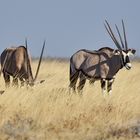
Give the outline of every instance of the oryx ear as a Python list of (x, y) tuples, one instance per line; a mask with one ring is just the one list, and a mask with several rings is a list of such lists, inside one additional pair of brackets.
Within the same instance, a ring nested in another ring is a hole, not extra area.
[(129, 49), (128, 51), (128, 55), (134, 55), (136, 52), (136, 50), (134, 49)]
[(113, 51), (114, 55), (120, 55), (120, 51), (119, 50), (115, 50)]

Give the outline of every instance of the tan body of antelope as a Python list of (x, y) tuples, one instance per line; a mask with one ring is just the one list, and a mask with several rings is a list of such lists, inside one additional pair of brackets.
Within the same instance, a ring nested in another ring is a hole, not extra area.
[(37, 70), (35, 77), (35, 78), (33, 77), (31, 65), (31, 58), (28, 53), (27, 46), (27, 40), (26, 42), (26, 47), (24, 46), (15, 47), (7, 48), (2, 52), (1, 57), (1, 71), (3, 74), (3, 75), (5, 82), (6, 87), (9, 87), (10, 85), (10, 76), (14, 77), (13, 78), (13, 85), (18, 86), (18, 78), (21, 82), (21, 86), (23, 86), (25, 81), (26, 83), (26, 84), (31, 86), (35, 84), (39, 70), (41, 62), (44, 49), (45, 45), (45, 40), (42, 49)]
[(112, 84), (114, 80), (115, 76), (120, 69), (124, 67), (129, 70), (131, 67), (130, 58), (129, 60), (129, 55), (133, 55), (135, 52), (135, 50), (133, 49), (128, 49), (127, 44), (125, 30), (123, 21), (122, 21), (124, 37), (125, 44), (123, 41), (117, 26), (116, 27), (118, 33), (120, 38), (121, 44), (118, 41), (114, 35), (110, 26), (106, 20), (106, 23), (105, 27), (115, 44), (117, 48), (116, 50), (111, 48), (107, 47), (102, 48), (97, 51), (90, 51), (83, 49), (78, 51), (70, 57), (70, 83), (69, 87), (71, 92), (71, 88), (75, 93), (76, 88), (76, 84), (79, 77), (80, 77), (80, 79), (78, 87), (77, 86), (78, 91), (82, 91), (83, 88), (87, 79), (94, 81), (98, 79), (101, 81), (101, 86), (103, 94), (104, 93), (106, 89), (106, 80), (107, 82), (107, 89), (108, 93), (111, 93), (112, 88)]

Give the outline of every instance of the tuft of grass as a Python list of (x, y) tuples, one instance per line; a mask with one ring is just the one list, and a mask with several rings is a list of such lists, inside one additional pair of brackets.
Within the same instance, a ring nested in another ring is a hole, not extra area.
[[(113, 85), (113, 91), (111, 96), (106, 95), (104, 98), (101, 93), (100, 82), (97, 81), (94, 85), (89, 85), (87, 81), (82, 96), (75, 94), (69, 94), (68, 90), (69, 80), (69, 62), (65, 61), (60, 61), (54, 60), (52, 61), (43, 61), (39, 75), (38, 80), (44, 80), (46, 81), (32, 88), (26, 89), (26, 87), (16, 89), (12, 87), (6, 90), (4, 94), (0, 95), (0, 139), (4, 140), (9, 139), (20, 140), (34, 140), (59, 139), (63, 140), (67, 139), (88, 140), (92, 139), (97, 140), (128, 140), (134, 139), (136, 140), (140, 138), (140, 89), (139, 83), (140, 83), (140, 63), (133, 63), (133, 68), (129, 71), (123, 69), (116, 75), (116, 79)], [(0, 85), (2, 91), (4, 88), (4, 81), (2, 77), (0, 79)], [(35, 73), (37, 63), (35, 60), (33, 63), (33, 73)]]

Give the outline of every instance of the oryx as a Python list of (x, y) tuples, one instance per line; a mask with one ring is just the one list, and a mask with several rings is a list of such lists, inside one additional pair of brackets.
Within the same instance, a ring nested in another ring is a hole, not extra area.
[(120, 39), (120, 42), (117, 40), (108, 22), (105, 19), (105, 27), (111, 38), (115, 44), (117, 48), (116, 50), (111, 48), (107, 47), (102, 48), (97, 51), (90, 51), (83, 49), (80, 50), (73, 54), (70, 59), (70, 83), (69, 87), (71, 91), (72, 88), (75, 93), (76, 88), (76, 84), (79, 76), (80, 78), (80, 79), (78, 87), (77, 86), (78, 91), (82, 91), (83, 88), (87, 79), (94, 81), (98, 79), (101, 81), (101, 86), (103, 94), (104, 93), (106, 89), (106, 80), (107, 82), (107, 92), (110, 93), (111, 93), (112, 88), (112, 84), (115, 78), (116, 73), (122, 68), (125, 67), (129, 70), (131, 67), (129, 56), (135, 54), (136, 51), (133, 49), (128, 49), (128, 47), (126, 37), (125, 28), (123, 20), (122, 21), (124, 41), (117, 26), (116, 24), (115, 26)]
[(33, 86), (35, 84), (38, 74), (40, 66), (42, 59), (44, 49), (45, 45), (45, 41), (44, 41), (40, 57), (37, 69), (35, 76), (34, 78), (33, 76), (31, 64), (31, 57), (28, 52), (27, 45), (27, 39), (26, 41), (26, 46), (22, 46), (16, 47), (6, 48), (1, 54), (1, 71), (3, 74), (3, 75), (5, 82), (6, 87), (9, 87), (10, 85), (10, 76), (14, 77), (13, 78), (13, 85), (18, 86), (18, 78), (21, 82), (21, 86), (25, 85), (24, 84), (25, 81), (27, 85)]

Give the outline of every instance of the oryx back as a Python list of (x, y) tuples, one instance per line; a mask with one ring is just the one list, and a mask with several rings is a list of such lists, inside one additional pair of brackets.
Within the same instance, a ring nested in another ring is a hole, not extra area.
[(27, 74), (27, 64), (26, 62), (28, 61), (25, 61), (26, 57), (26, 48), (24, 46), (20, 46), (16, 48), (9, 48), (5, 49), (1, 55), (1, 65), (2, 65), (1, 67), (3, 68), (3, 72), (5, 72), (9, 74), (10, 75), (15, 77), (18, 73), (18, 76), (21, 76), (26, 78)]
[[(87, 66), (91, 66), (93, 62), (94, 64), (95, 62), (95, 66), (98, 62), (99, 60), (98, 54), (95, 52), (89, 53), (88, 50), (82, 49), (76, 52), (76, 53), (71, 56), (70, 61), (70, 76), (74, 75), (78, 70), (79, 72), (84, 70), (84, 68), (85, 70)], [(91, 57), (94, 55), (93, 54), (95, 54), (94, 57), (95, 58)], [(92, 62), (93, 59), (97, 60)], [(89, 63), (86, 65), (84, 64)]]

